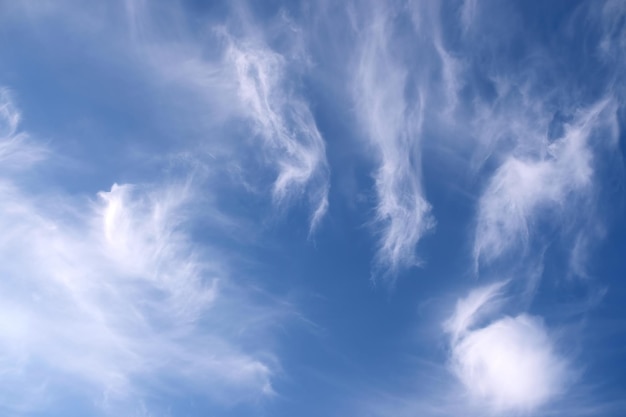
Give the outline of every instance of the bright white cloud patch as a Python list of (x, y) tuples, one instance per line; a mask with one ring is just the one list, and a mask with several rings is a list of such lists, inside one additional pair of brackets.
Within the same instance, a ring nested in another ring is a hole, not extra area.
[(464, 337), (454, 347), (454, 370), (472, 396), (484, 401), (496, 411), (530, 411), (544, 404), (561, 392), (565, 375), (563, 362), (553, 354), (550, 340), (540, 320), (526, 314), (514, 317), (507, 317), (494, 322), (483, 328), (472, 331)]
[[(19, 187), (14, 175), (3, 172), (0, 181), (0, 350), (0, 408), (17, 411), (47, 406), (48, 402), (67, 395), (87, 395), (114, 412), (118, 403), (128, 404), (127, 411), (140, 406), (147, 386), (171, 389), (171, 382), (220, 401), (235, 402), (271, 393), (272, 362), (246, 352), (244, 332), (248, 319), (269, 312), (256, 306), (227, 279), (228, 271), (223, 257), (213, 256), (208, 248), (194, 244), (187, 231), (191, 200), (188, 186), (175, 184), (147, 186), (116, 185), (90, 202), (56, 193), (54, 198), (29, 192)], [(18, 114), (4, 93), (1, 124), (4, 136), (0, 145), (3, 161), (21, 155), (17, 126)], [(7, 154), (8, 147), (18, 147)]]
[(375, 19), (365, 31), (359, 54), (354, 81), (353, 93), (363, 130), (376, 153), (379, 165), (374, 175), (377, 198), (376, 216), (381, 228), (381, 234), (377, 259), (382, 268), (393, 275), (400, 268), (415, 265), (418, 261), (416, 254), (416, 245), (425, 233), (435, 225), (430, 205), (424, 196), (421, 181), (421, 160), (420, 139), (424, 103), (420, 95), (412, 102), (406, 98), (407, 69), (394, 59), (390, 51), (390, 36), (384, 12)]
[(501, 297), (502, 283), (474, 290), (464, 299), (459, 301), (454, 315), (446, 322), (445, 327), (451, 338), (451, 367), (472, 398), (497, 413), (522, 412), (532, 411), (557, 397), (564, 389), (569, 375), (565, 360), (556, 353), (551, 339), (540, 318), (523, 314), (513, 317), (506, 316), (493, 320), (487, 320), (488, 316), (493, 316), (493, 307), (502, 301)]

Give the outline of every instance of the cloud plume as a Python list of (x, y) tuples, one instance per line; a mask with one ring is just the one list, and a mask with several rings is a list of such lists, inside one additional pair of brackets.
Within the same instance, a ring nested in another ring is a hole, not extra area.
[(328, 207), (329, 170), (326, 159), (324, 141), (317, 127), (312, 113), (307, 103), (300, 97), (291, 93), (288, 84), (286, 61), (283, 56), (257, 43), (229, 39), (229, 45), (226, 53), (227, 61), (234, 66), (239, 97), (248, 116), (253, 120), (256, 133), (262, 140), (267, 152), (275, 162), (278, 174), (273, 186), (273, 195), (275, 200), (280, 203), (308, 191), (309, 199), (313, 207), (311, 218), (311, 230), (315, 229), (326, 212)]
[(531, 412), (559, 396), (563, 391), (569, 378), (567, 362), (557, 354), (550, 336), (540, 318), (526, 314), (496, 317), (497, 307), (502, 301), (503, 284), (499, 283), (472, 291), (466, 298), (459, 301), (454, 314), (444, 325), (451, 338), (451, 369), (465, 387), (472, 400), (496, 413)]
[(419, 264), (416, 254), (416, 245), (423, 236), (434, 227), (434, 219), (431, 213), (431, 207), (424, 195), (421, 180), (421, 151), (420, 146), (424, 102), (420, 91), (411, 100), (406, 96), (408, 71), (392, 54), (389, 23), (387, 13), (381, 12), (365, 27), (355, 70), (353, 94), (363, 132), (376, 155), (377, 168), (374, 176), (377, 201), (376, 216), (381, 232), (377, 257), (377, 261), (383, 272), (392, 276), (401, 269)]

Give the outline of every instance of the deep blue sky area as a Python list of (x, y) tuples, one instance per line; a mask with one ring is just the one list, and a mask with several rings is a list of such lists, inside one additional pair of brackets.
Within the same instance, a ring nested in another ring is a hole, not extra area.
[(620, 0), (502, 2), (494, 0), (416, 1), (109, 1), (0, 2), (0, 415), (12, 417), (85, 416), (172, 417), (201, 416), (344, 417), (621, 416), (626, 414), (626, 284), (626, 179), (624, 163), (626, 148), (626, 3)]

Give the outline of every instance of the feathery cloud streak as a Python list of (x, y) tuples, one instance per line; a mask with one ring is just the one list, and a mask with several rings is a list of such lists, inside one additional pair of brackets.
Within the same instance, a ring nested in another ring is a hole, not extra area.
[(329, 173), (325, 152), (325, 145), (308, 105), (303, 99), (291, 93), (286, 85), (287, 79), (285, 57), (256, 43), (248, 42), (238, 42), (230, 38), (226, 57), (235, 67), (239, 96), (255, 126), (255, 130), (264, 141), (266, 148), (277, 165), (279, 173), (273, 187), (273, 195), (276, 201), (282, 202), (309, 189), (309, 199), (313, 207), (310, 225), (312, 232), (326, 213), (328, 206)]
[(378, 167), (374, 175), (377, 198), (376, 217), (381, 229), (377, 261), (384, 275), (393, 276), (402, 268), (419, 264), (415, 247), (424, 234), (434, 227), (434, 219), (431, 214), (431, 207), (424, 195), (421, 180), (421, 152), (420, 147), (424, 100), (419, 90), (413, 100), (407, 97), (407, 71), (391, 52), (391, 31), (386, 13), (378, 13), (376, 17), (365, 26), (355, 70), (353, 92), (359, 119), (369, 142), (376, 151)]
[[(310, 232), (314, 231), (327, 212), (330, 172), (326, 157), (326, 146), (308, 102), (300, 92), (298, 77), (305, 68), (307, 62), (271, 47), (264, 39), (264, 33), (235, 6), (231, 8), (230, 24), (213, 24), (208, 37), (192, 33), (182, 23), (177, 31), (183, 33), (172, 39), (163, 36), (152, 21), (157, 13), (147, 4), (133, 0), (128, 0), (127, 7), (133, 35), (140, 52), (148, 57), (154, 70), (166, 79), (174, 80), (189, 87), (189, 91), (204, 97), (214, 113), (223, 113), (220, 128), (233, 121), (240, 122), (244, 120), (251, 122), (251, 128), (247, 133), (254, 139), (248, 141), (239, 139), (228, 145), (221, 136), (208, 140), (212, 148), (219, 147), (218, 155), (225, 153), (229, 157), (243, 160), (241, 143), (251, 147), (243, 153), (250, 152), (264, 167), (269, 167), (278, 174), (272, 185), (272, 198), (278, 206), (287, 206), (305, 195), (311, 205)], [(297, 49), (299, 40), (288, 32), (288, 43)], [(208, 57), (206, 44), (211, 45), (214, 50)], [(168, 9), (170, 15), (178, 15), (180, 11)], [(250, 177), (258, 176), (258, 172), (246, 172)]]

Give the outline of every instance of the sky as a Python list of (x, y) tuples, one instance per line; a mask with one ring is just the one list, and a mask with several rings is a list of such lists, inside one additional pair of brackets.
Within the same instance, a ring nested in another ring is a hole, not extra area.
[(250, 1), (155, 0), (0, 0), (0, 415), (9, 417), (92, 416), (140, 417), (249, 416), (292, 417), (623, 416), (626, 412), (626, 195), (626, 3), (620, 0), (442, 0)]

